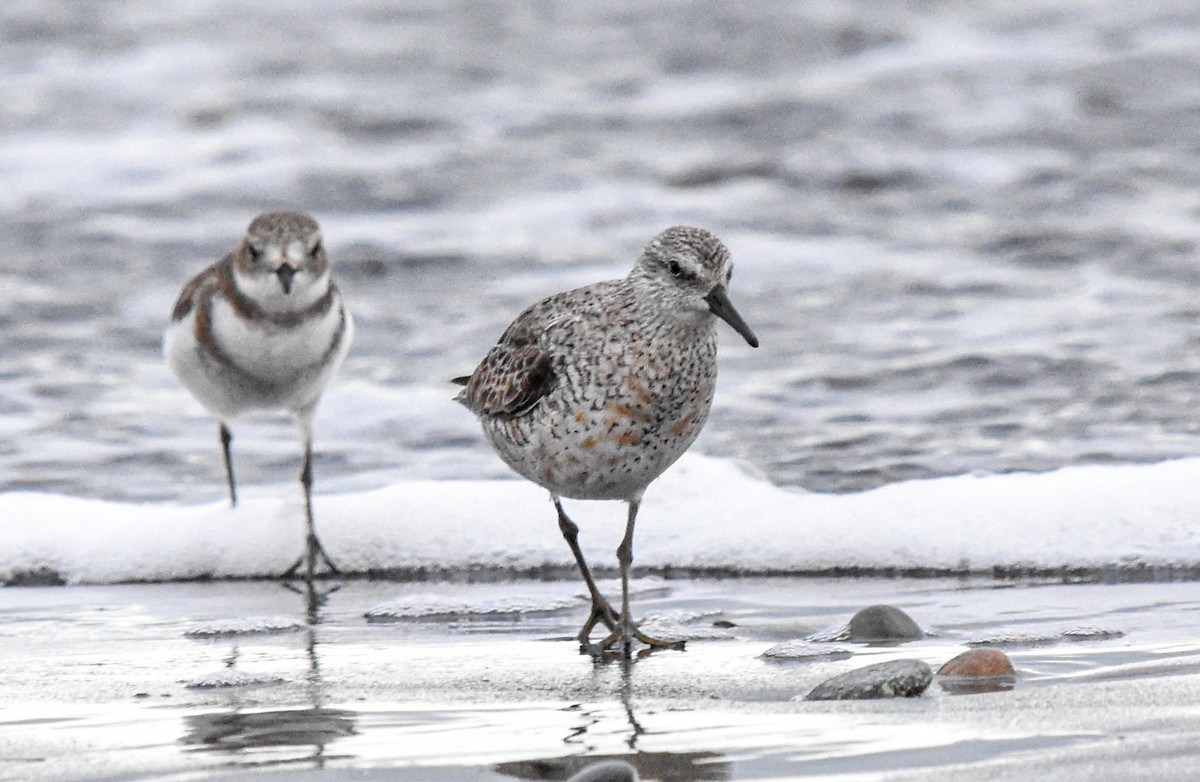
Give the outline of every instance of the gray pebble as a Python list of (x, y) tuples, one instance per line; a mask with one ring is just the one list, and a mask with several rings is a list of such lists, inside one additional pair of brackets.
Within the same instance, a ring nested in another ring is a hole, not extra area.
[(568, 782), (638, 782), (639, 776), (635, 768), (629, 764), (622, 761), (607, 761), (590, 765), (569, 778)]
[(804, 700), (842, 700), (875, 699), (918, 696), (927, 689), (933, 678), (933, 671), (923, 660), (905, 659), (866, 666), (829, 679), (816, 687), (806, 696)]
[(918, 625), (904, 611), (889, 605), (873, 605), (857, 612), (851, 619), (848, 626), (849, 640), (859, 642), (903, 641), (922, 638), (924, 634)]

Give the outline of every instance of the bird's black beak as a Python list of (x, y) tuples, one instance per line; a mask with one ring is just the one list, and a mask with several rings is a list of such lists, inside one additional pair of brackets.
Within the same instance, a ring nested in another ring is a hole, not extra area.
[(727, 291), (723, 285), (716, 285), (705, 298), (711, 312), (726, 322), (745, 339), (750, 346), (757, 348), (759, 343), (757, 338), (751, 329), (736, 310), (729, 298)]
[(294, 277), (297, 271), (295, 267), (290, 264), (285, 262), (278, 267), (275, 272), (279, 280), (285, 294), (290, 294), (292, 287)]

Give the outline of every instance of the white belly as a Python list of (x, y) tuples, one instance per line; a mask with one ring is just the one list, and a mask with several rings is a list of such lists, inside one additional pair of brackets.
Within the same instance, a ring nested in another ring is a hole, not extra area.
[(330, 347), (340, 327), (341, 309), (336, 305), (323, 315), (291, 327), (259, 326), (238, 317), (226, 302), (216, 297), (212, 304), (212, 325), (215, 343), (225, 360), (214, 358), (195, 338), (193, 317), (170, 323), (164, 339), (164, 352), (174, 373), (205, 407), (222, 419), (234, 418), (242, 413), (259, 410), (285, 410), (295, 413), (311, 410), (348, 352), (353, 336), (353, 321), (347, 311), (344, 331), (338, 347), (331, 351)]

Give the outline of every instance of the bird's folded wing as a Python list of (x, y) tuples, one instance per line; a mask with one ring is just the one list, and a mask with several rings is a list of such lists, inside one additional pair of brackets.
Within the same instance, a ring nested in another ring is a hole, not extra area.
[(519, 320), (508, 329), (470, 377), (459, 399), (476, 414), (498, 417), (516, 417), (529, 410), (555, 387), (556, 381), (551, 356), (537, 343), (542, 324), (537, 319)]

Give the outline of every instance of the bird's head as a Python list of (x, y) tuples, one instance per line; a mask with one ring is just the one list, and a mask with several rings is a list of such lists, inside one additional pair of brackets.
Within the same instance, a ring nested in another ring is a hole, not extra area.
[(327, 291), (329, 282), (328, 260), (318, 224), (309, 216), (292, 212), (273, 212), (259, 215), (250, 225), (242, 242), (234, 253), (234, 267), (239, 289), (268, 310), (294, 310), (306, 308)]
[(707, 230), (684, 226), (675, 226), (660, 233), (648, 242), (631, 275), (651, 285), (667, 307), (678, 311), (708, 313), (724, 320), (753, 347), (758, 347), (758, 339), (730, 301), (728, 292), (733, 266), (729, 251), (719, 239)]

